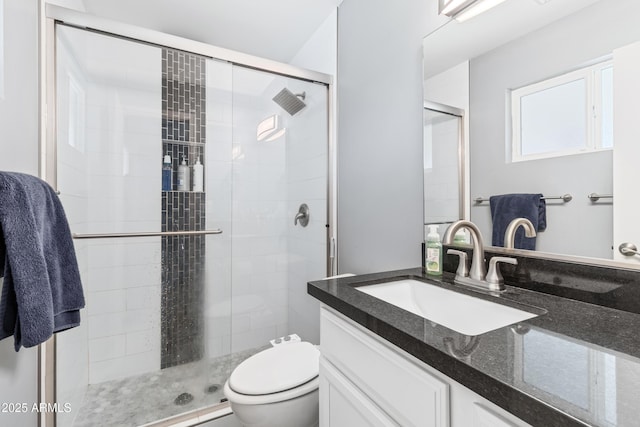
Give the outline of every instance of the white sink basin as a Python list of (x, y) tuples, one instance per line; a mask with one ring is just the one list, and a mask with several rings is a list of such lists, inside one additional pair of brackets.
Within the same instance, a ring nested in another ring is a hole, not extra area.
[(355, 289), (420, 316), (465, 335), (474, 336), (538, 316), (536, 314), (495, 303), (445, 289), (423, 282), (411, 279), (357, 287)]

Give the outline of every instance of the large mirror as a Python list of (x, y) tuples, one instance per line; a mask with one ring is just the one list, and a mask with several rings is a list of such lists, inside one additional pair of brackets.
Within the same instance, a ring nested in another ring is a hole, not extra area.
[[(621, 243), (640, 243), (640, 228), (632, 218), (637, 214), (635, 164), (640, 155), (640, 80), (640, 0), (508, 0), (492, 9), (466, 22), (449, 21), (424, 39), (425, 159), (425, 223), (447, 223), (459, 218), (470, 219), (480, 227), (487, 245), (491, 245), (494, 226), (504, 226), (493, 220), (489, 197), (509, 194), (542, 194), (545, 202), (546, 229), (541, 225), (534, 244), (536, 252), (628, 261), (640, 265), (640, 256), (622, 256), (618, 249)], [(448, 164), (458, 167), (457, 188), (449, 183), (438, 185), (445, 175), (454, 176), (448, 168), (441, 174), (433, 174), (445, 147), (451, 157)], [(442, 117), (455, 118), (460, 125), (456, 150), (451, 150), (451, 137), (445, 140), (442, 135), (451, 133), (454, 126)], [(438, 201), (451, 195), (460, 191), (457, 200)]]

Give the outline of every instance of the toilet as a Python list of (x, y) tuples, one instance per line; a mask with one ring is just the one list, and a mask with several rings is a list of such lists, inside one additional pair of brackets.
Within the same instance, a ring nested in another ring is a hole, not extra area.
[(319, 402), (318, 391), (319, 377), (318, 377), (320, 353), (316, 346), (308, 342), (292, 342), (280, 344), (251, 356), (235, 368), (224, 386), (224, 393), (229, 402), (234, 413), (245, 427), (313, 427), (318, 425)]

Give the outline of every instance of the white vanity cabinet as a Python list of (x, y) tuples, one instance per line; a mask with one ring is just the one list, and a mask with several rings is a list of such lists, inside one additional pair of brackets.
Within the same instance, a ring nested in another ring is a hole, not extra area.
[(320, 411), (320, 427), (398, 426), (409, 427), (523, 427), (530, 426), (456, 382), (324, 305), (321, 311)]

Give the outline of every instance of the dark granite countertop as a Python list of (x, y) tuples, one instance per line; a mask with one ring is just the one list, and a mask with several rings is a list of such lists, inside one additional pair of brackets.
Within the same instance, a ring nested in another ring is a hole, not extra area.
[[(453, 284), (453, 274), (447, 273), (440, 279), (427, 276), (422, 268), (412, 269), (309, 282), (308, 293), (339, 312), (533, 426), (558, 427), (587, 425), (613, 427), (640, 426), (640, 315), (628, 312), (511, 286), (499, 296), (492, 296)], [(546, 313), (532, 319), (472, 337), (464, 335), (356, 290), (357, 286), (397, 280), (407, 278), (421, 280), (445, 288), (512, 306), (520, 304), (544, 309)]]

